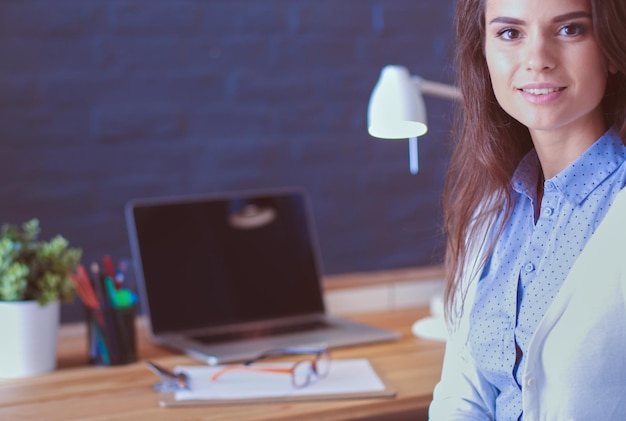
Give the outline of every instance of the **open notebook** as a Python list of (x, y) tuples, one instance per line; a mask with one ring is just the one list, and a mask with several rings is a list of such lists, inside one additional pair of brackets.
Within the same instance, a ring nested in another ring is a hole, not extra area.
[(126, 207), (127, 226), (142, 308), (148, 319), (152, 339), (157, 343), (182, 351), (197, 359), (213, 364), (241, 361), (255, 356), (263, 351), (288, 346), (314, 346), (324, 344), (335, 347), (398, 339), (399, 333), (353, 322), (326, 314), (321, 285), (320, 260), (309, 200), (304, 190), (237, 192), (207, 196), (140, 199), (129, 202)]

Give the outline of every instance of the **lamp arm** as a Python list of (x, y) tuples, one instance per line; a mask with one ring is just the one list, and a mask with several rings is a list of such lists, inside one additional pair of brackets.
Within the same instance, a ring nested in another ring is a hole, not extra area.
[(450, 85), (442, 83), (425, 80), (418, 76), (412, 76), (411, 79), (412, 81), (424, 95), (425, 94), (438, 97), (448, 99), (458, 100), (462, 98), (460, 89), (455, 86)]

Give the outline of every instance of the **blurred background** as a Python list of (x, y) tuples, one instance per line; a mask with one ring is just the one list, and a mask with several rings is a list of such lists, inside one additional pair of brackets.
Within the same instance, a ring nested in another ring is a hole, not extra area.
[[(60, 233), (82, 250), (85, 264), (109, 254), (115, 259), (130, 257), (124, 212), (124, 203), (136, 198), (303, 186), (311, 195), (325, 275), (431, 265), (442, 262), (441, 193), (449, 155), (449, 135), (454, 106), (450, 101), (425, 96), (430, 131), (419, 140), (420, 168), (418, 175), (409, 174), (407, 141), (376, 140), (367, 134), (367, 107), (370, 94), (383, 66), (397, 63), (428, 80), (451, 83), (453, 0), (131, 0), (0, 0), (0, 223), (20, 224), (33, 217), (40, 218), (43, 239)], [(63, 322), (83, 317), (79, 301), (62, 307)]]

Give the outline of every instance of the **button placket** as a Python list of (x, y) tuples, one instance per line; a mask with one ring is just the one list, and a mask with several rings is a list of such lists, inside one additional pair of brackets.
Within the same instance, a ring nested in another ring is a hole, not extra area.
[(527, 262), (524, 266), (524, 270), (526, 273), (530, 273), (534, 271), (535, 269), (535, 267), (533, 263), (531, 262)]
[(557, 192), (555, 187), (551, 182), (550, 188), (545, 191), (544, 196), (542, 200), (541, 212), (541, 216), (545, 219), (545, 218), (552, 219), (552, 217), (556, 215), (559, 205), (559, 200)]
[(543, 212), (542, 210), (543, 215), (547, 217), (551, 217), (553, 215), (554, 211), (555, 210), (551, 207), (547, 206), (545, 208), (544, 206)]

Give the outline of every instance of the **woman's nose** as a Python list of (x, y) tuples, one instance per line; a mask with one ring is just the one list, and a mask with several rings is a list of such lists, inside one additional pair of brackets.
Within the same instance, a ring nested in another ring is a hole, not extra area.
[(525, 62), (526, 70), (538, 72), (549, 70), (555, 67), (557, 63), (555, 47), (551, 41), (545, 37), (538, 34), (537, 36), (529, 37), (527, 43), (521, 48), (525, 48)]

